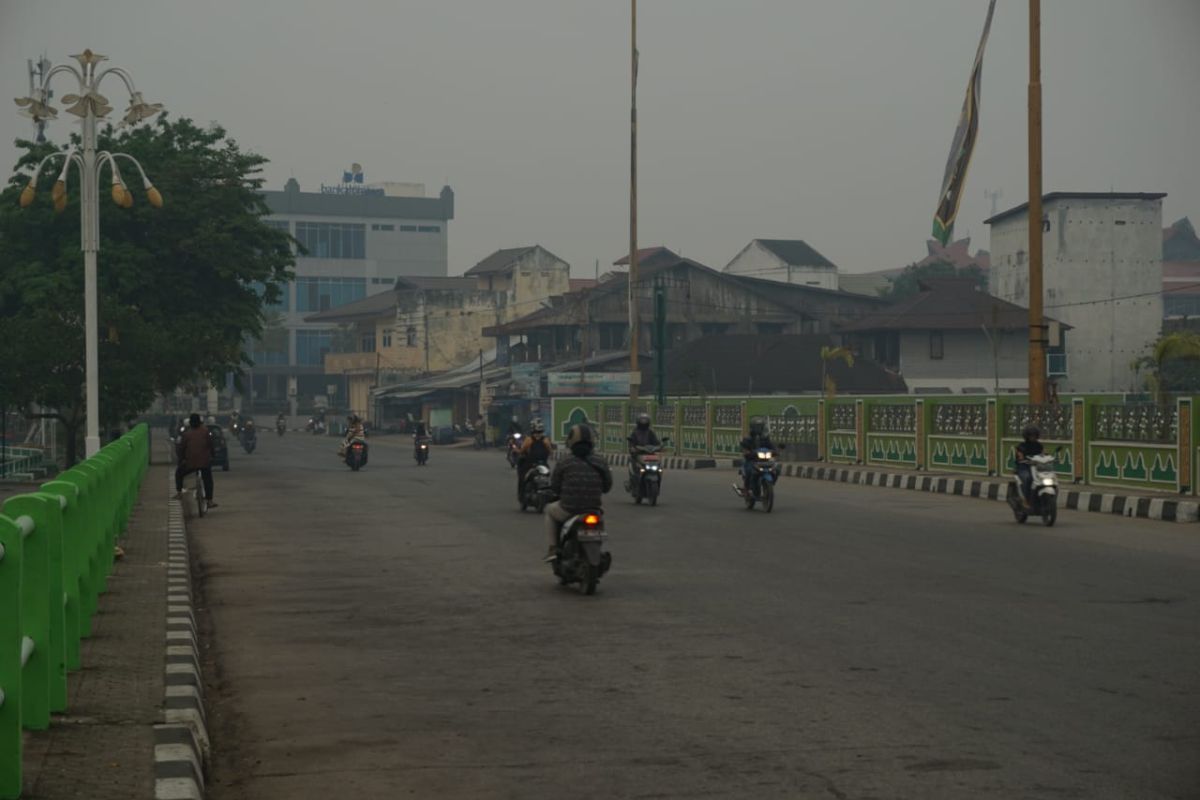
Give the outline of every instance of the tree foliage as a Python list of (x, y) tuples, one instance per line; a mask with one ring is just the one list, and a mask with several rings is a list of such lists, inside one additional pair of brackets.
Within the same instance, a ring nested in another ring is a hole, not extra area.
[(1170, 395), (1179, 393), (1192, 394), (1200, 392), (1200, 334), (1192, 331), (1177, 331), (1163, 336), (1154, 344), (1149, 355), (1133, 363), (1135, 370), (1145, 369), (1147, 373), (1145, 380), (1146, 386), (1159, 402), (1165, 401)]
[(976, 263), (960, 268), (948, 262), (935, 262), (921, 265), (914, 263), (905, 268), (899, 275), (891, 279), (888, 288), (879, 291), (881, 296), (893, 301), (897, 301), (918, 293), (920, 281), (933, 278), (969, 278), (974, 280), (978, 288), (986, 290), (988, 281), (987, 274)]
[[(131, 165), (119, 165), (136, 198), (131, 210), (118, 207), (101, 191), (100, 250), (98, 259), (100, 408), (103, 425), (113, 426), (147, 408), (157, 393), (169, 393), (187, 382), (206, 382), (248, 365), (242, 342), (263, 332), (265, 305), (279, 298), (294, 262), (289, 235), (262, 222), (269, 210), (260, 194), (265, 157), (245, 152), (216, 125), (201, 129), (190, 120), (161, 118), (153, 125), (100, 132), (98, 149), (129, 153), (140, 161), (166, 201), (162, 209), (153, 209), (137, 189), (140, 179)], [(26, 209), (18, 208), (18, 195), (38, 161), (56, 149), (51, 145), (17, 141), (22, 153), (14, 176), (0, 198), (0, 401), (13, 405), (39, 404), (54, 410), (67, 427), (71, 444), (84, 417), (84, 287), (77, 171), (71, 168), (68, 206), (56, 215), (48, 195), (57, 172), (52, 164), (38, 183), (38, 202)], [(109, 180), (106, 167), (101, 186)]]

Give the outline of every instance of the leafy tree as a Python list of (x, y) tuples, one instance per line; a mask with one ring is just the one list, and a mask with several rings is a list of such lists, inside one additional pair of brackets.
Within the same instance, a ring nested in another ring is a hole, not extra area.
[[(100, 134), (98, 149), (126, 152), (140, 160), (166, 201), (160, 210), (139, 199), (129, 210), (105, 201), (107, 193), (101, 192), (100, 250), (98, 267), (100, 400), (101, 424), (107, 428), (127, 420), (149, 406), (155, 396), (187, 383), (216, 378), (249, 364), (242, 342), (263, 333), (265, 306), (278, 300), (294, 262), (289, 235), (262, 222), (269, 211), (261, 195), (263, 157), (242, 151), (220, 126), (197, 127), (191, 120), (159, 118), (155, 124), (117, 131), (109, 127)], [(84, 415), (84, 307), (78, 195), (72, 186), (64, 213), (56, 214), (48, 196), (57, 172), (53, 168), (39, 180), (39, 202), (22, 210), (16, 201), (34, 165), (56, 148), (18, 140), (23, 153), (8, 187), (0, 196), (0, 401), (17, 406), (36, 403), (52, 410), (67, 430), (67, 461), (73, 464)], [(120, 164), (127, 181), (136, 187), (136, 174)], [(79, 183), (73, 167), (69, 181)]]
[(853, 353), (849, 348), (842, 346), (822, 346), (820, 350), (820, 357), (822, 361), (822, 386), (827, 400), (831, 401), (836, 397), (837, 389), (836, 381), (829, 371), (829, 367), (833, 361), (839, 360), (844, 362), (847, 367), (853, 367), (855, 359)]
[(1172, 393), (1200, 393), (1200, 334), (1192, 331), (1179, 331), (1164, 335), (1155, 343), (1149, 355), (1133, 363), (1135, 374), (1143, 369), (1147, 370), (1145, 385), (1158, 402), (1165, 402)]
[(890, 284), (886, 289), (880, 290), (880, 295), (893, 301), (904, 299), (919, 292), (919, 281), (932, 278), (970, 278), (976, 281), (976, 287), (987, 290), (987, 275), (978, 265), (974, 264), (959, 268), (948, 262), (934, 262), (925, 265), (912, 264), (905, 268), (898, 276), (890, 279)]

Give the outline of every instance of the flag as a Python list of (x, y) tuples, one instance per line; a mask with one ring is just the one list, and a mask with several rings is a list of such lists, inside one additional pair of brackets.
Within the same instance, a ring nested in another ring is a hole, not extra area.
[(933, 236), (944, 245), (950, 241), (978, 131), (978, 118), (983, 56), (992, 21), (996, 0), (990, 0), (983, 32), (979, 43), (958, 124), (953, 138), (933, 223)]

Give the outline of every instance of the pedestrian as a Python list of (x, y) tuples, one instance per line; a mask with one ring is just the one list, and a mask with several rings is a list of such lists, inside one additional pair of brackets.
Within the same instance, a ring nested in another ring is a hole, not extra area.
[(214, 447), (210, 431), (202, 422), (199, 413), (192, 413), (189, 419), (189, 427), (182, 435), (177, 446), (178, 464), (175, 473), (176, 498), (180, 497), (182, 490), (184, 477), (193, 472), (200, 471), (203, 486), (210, 509), (218, 505), (213, 501), (214, 489), (211, 466), (214, 456)]

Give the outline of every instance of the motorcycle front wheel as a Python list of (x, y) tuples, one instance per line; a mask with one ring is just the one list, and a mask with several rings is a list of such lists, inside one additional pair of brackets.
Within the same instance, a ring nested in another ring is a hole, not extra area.
[(774, 488), (773, 483), (765, 482), (762, 488), (762, 504), (765, 511), (769, 513), (773, 510), (774, 498)]
[(660, 488), (658, 482), (651, 482), (647, 487), (647, 491), (648, 501), (651, 506), (656, 506), (658, 501)]
[(1048, 495), (1041, 498), (1041, 515), (1044, 526), (1051, 527), (1055, 524), (1057, 516), (1057, 495)]

